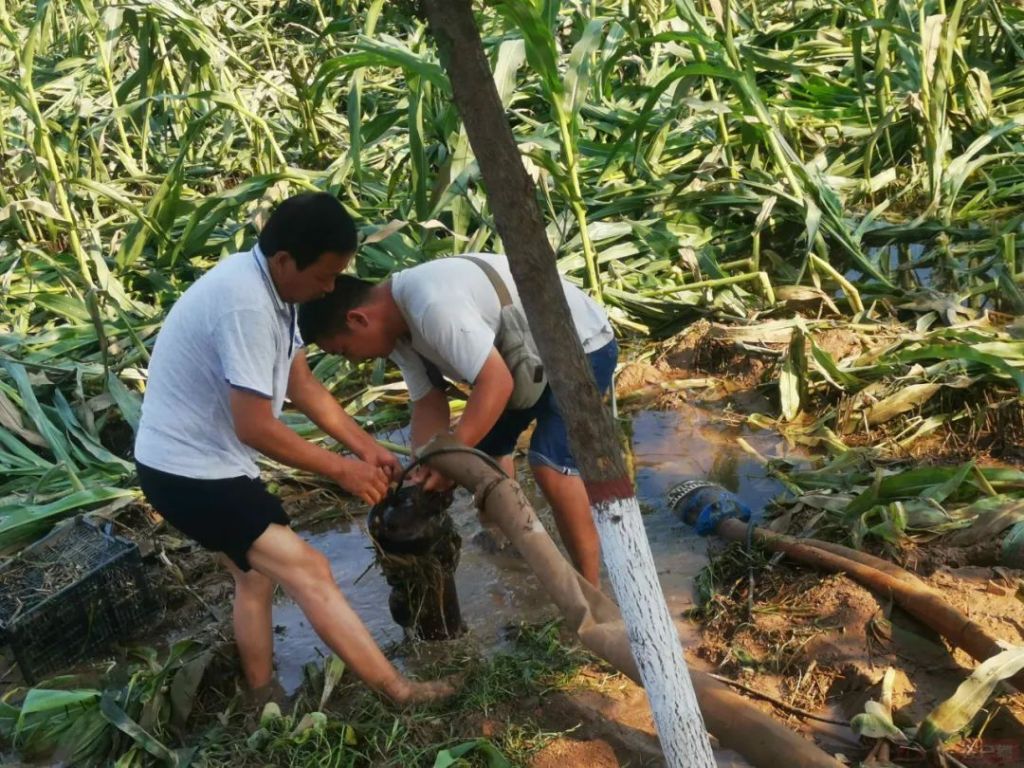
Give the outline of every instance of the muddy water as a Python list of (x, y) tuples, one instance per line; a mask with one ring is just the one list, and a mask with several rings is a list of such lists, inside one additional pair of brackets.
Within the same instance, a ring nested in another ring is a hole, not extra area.
[[(631, 427), (639, 498), (647, 513), (643, 517), (669, 608), (676, 617), (693, 603), (693, 580), (706, 562), (706, 544), (673, 517), (664, 504), (664, 493), (679, 480), (707, 477), (736, 492), (751, 508), (760, 509), (782, 486), (767, 476), (761, 464), (740, 449), (735, 440), (740, 435), (764, 455), (779, 455), (778, 440), (768, 433), (728, 430), (713, 422), (705, 410), (687, 408), (679, 411), (638, 413)], [(474, 541), (480, 529), (469, 494), (459, 493), (451, 511), (464, 542), (456, 579), (463, 617), (469, 629), (469, 640), (485, 653), (501, 648), (506, 641), (507, 627), (522, 621), (535, 622), (555, 617), (556, 612), (523, 561), (508, 553), (490, 554)], [(338, 584), (380, 644), (393, 650), (400, 666), (420, 651), (403, 642), (402, 629), (392, 622), (387, 606), (388, 588), (378, 569), (372, 567), (373, 556), (361, 519), (320, 532), (308, 531), (301, 535), (330, 558)], [(274, 607), (276, 665), (283, 685), (292, 691), (301, 683), (304, 664), (320, 661), (326, 651), (295, 604), (282, 596)], [(550, 532), (556, 531), (548, 508), (528, 476), (528, 471), (520, 471), (520, 482)], [(443, 644), (435, 644), (437, 652), (443, 652)]]
[(777, 434), (745, 428), (726, 428), (706, 410), (685, 406), (681, 410), (641, 412), (635, 416), (632, 425), (638, 499), (645, 510), (644, 522), (666, 600), (674, 617), (693, 607), (695, 578), (707, 562), (707, 542), (678, 520), (665, 504), (665, 494), (675, 484), (684, 480), (702, 478), (716, 482), (733, 492), (758, 515), (770, 499), (782, 492), (783, 485), (768, 475), (760, 462), (740, 447), (736, 439), (741, 437), (763, 456), (774, 457), (785, 455)]
[[(500, 647), (506, 642), (506, 627), (521, 621), (535, 621), (555, 617), (556, 611), (547, 601), (541, 588), (531, 577), (523, 561), (509, 554), (488, 554), (472, 539), (480, 530), (470, 494), (460, 490), (450, 512), (463, 539), (463, 546), (456, 581), (463, 618), (472, 640), (484, 651)], [(329, 557), (339, 586), (378, 642), (386, 649), (391, 648), (400, 667), (414, 649), (407, 644), (394, 648), (404, 640), (403, 630), (392, 621), (388, 608), (389, 589), (379, 569), (373, 566), (373, 554), (364, 528), (365, 518), (321, 533), (304, 532), (300, 534)], [(290, 692), (302, 682), (302, 666), (311, 661), (318, 661), (328, 652), (296, 605), (283, 596), (274, 607), (275, 639), (275, 659), (281, 684)], [(538, 501), (535, 489), (524, 482), (532, 501)]]

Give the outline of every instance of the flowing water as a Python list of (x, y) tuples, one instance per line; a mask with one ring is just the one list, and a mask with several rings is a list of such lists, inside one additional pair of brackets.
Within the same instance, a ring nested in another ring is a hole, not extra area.
[[(726, 430), (705, 411), (687, 407), (682, 410), (638, 413), (631, 422), (638, 497), (647, 514), (643, 517), (666, 599), (674, 617), (693, 604), (693, 580), (707, 562), (705, 541), (696, 536), (665, 507), (665, 492), (678, 481), (706, 477), (732, 490), (753, 509), (758, 510), (782, 489), (779, 483), (768, 476), (759, 461), (740, 449), (735, 439), (741, 436), (763, 455), (778, 456), (783, 452), (776, 435), (766, 432), (752, 432), (744, 428)], [(464, 541), (456, 579), (462, 612), (471, 639), (484, 653), (501, 648), (506, 641), (508, 625), (552, 619), (557, 613), (524, 562), (508, 552), (489, 553), (473, 540), (480, 531), (470, 495), (460, 491), (450, 511)], [(387, 648), (403, 642), (403, 630), (392, 621), (387, 607), (389, 590), (379, 570), (373, 567), (373, 555), (364, 527), (364, 517), (321, 531), (306, 531), (302, 535), (330, 558), (340, 587), (379, 643)], [(274, 608), (276, 665), (283, 685), (292, 691), (301, 683), (303, 665), (320, 661), (327, 652), (294, 602), (282, 597)], [(525, 471), (520, 470), (520, 482), (548, 530), (556, 532), (549, 509)], [(416, 652), (412, 646), (404, 644), (394, 649), (400, 665)]]

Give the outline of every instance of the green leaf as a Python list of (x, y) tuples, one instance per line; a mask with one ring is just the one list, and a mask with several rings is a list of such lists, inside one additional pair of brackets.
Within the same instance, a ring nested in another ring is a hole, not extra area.
[(114, 693), (108, 690), (103, 693), (100, 702), (100, 709), (103, 715), (110, 723), (133, 739), (136, 743), (150, 754), (159, 759), (172, 768), (179, 768), (180, 763), (178, 755), (150, 734), (126, 713), (118, 703)]
[(137, 491), (132, 489), (100, 486), (95, 486), (84, 490), (76, 491), (54, 501), (42, 504), (7, 503), (0, 506), (0, 551), (25, 539), (43, 532), (59, 519), (72, 511), (85, 508), (90, 508), (118, 499), (137, 496)]
[(1024, 522), (1016, 522), (1009, 530), (1004, 537), (1001, 549), (1001, 563), (1012, 568), (1024, 568)]
[(820, 348), (811, 338), (810, 343), (811, 355), (815, 365), (824, 376), (840, 387), (854, 389), (863, 386), (864, 382), (855, 375), (838, 367), (831, 354)]
[(877, 504), (882, 496), (881, 491), (883, 479), (882, 471), (878, 470), (875, 474), (871, 486), (853, 499), (844, 511), (844, 515), (849, 519), (859, 518), (865, 512)]
[(954, 695), (939, 705), (927, 716), (917, 732), (917, 740), (927, 748), (938, 746), (967, 727), (989, 699), (999, 682), (1015, 675), (1024, 668), (1024, 647), (1018, 646), (1003, 651), (982, 663), (957, 689)]
[(93, 703), (99, 698), (100, 692), (92, 689), (72, 690), (57, 690), (37, 688), (31, 688), (21, 706), (14, 732), (15, 742), (20, 738), (24, 738), (30, 726), (31, 716), (41, 714), (70, 710), (83, 705)]
[(305, 743), (315, 734), (323, 733), (327, 725), (328, 721), (327, 717), (324, 713), (317, 711), (304, 714), (288, 737), (294, 745), (300, 745)]
[(9, 743), (13, 743), (15, 732), (15, 728), (20, 714), (19, 709), (0, 699), (0, 739)]
[[(14, 746), (26, 756), (46, 756), (58, 749), (70, 764), (99, 764), (110, 748), (110, 736), (106, 724), (98, 710), (100, 692), (92, 689), (65, 690), (50, 688), (36, 688), (29, 691), (18, 714), (14, 735)], [(47, 681), (46, 685), (60, 685), (59, 679)]]
[(184, 664), (175, 672), (170, 686), (171, 718), (172, 723), (179, 729), (184, 729), (189, 716), (192, 710), (197, 692), (207, 669), (213, 658), (213, 652), (207, 650)]
[(142, 400), (140, 396), (128, 388), (112, 370), (107, 374), (107, 389), (118, 408), (122, 417), (131, 427), (133, 432), (137, 432), (141, 416)]
[[(522, 39), (503, 41), (499, 48), (496, 62), (494, 66), (494, 79), (501, 103), (507, 108), (516, 92), (516, 77), (526, 58), (525, 43)], [(460, 131), (459, 138), (467, 140), (464, 131)]]
[(976, 517), (970, 526), (951, 535), (948, 540), (950, 545), (960, 547), (972, 546), (981, 542), (992, 540), (1017, 523), (1024, 521), (1024, 501), (1005, 494), (983, 498), (962, 509), (959, 514), (965, 518)]
[(263, 707), (260, 718), (260, 726), (263, 728), (268, 728), (274, 723), (282, 719), (282, 713), (279, 705), (273, 701), (269, 701)]
[(865, 705), (865, 712), (854, 717), (851, 722), (851, 728), (855, 734), (868, 738), (885, 739), (901, 745), (909, 744), (909, 738), (893, 723), (889, 714), (882, 705), (870, 699)]
[(340, 680), (345, 670), (345, 663), (337, 655), (333, 654), (326, 659), (324, 666), (324, 683), (319, 706), (320, 711), (324, 709), (334, 689)]
[(14, 404), (1, 389), (0, 391), (0, 426), (16, 434), (26, 442), (37, 447), (45, 447), (48, 443), (37, 433), (24, 427), (20, 412)]
[(479, 739), (465, 742), (450, 748), (439, 751), (432, 768), (450, 768), (466, 755), (476, 751), (485, 758), (489, 768), (511, 768), (512, 765), (504, 755), (487, 739)]
[(396, 67), (429, 81), (446, 94), (450, 94), (450, 84), (446, 73), (437, 62), (413, 51), (402, 41), (390, 35), (380, 35), (376, 38), (358, 37), (353, 46), (353, 52), (325, 61), (318, 71), (315, 79), (317, 91), (321, 91), (341, 73), (351, 72), (367, 67)]
[(35, 425), (38, 432), (44, 439), (47, 445), (68, 472), (73, 475), (73, 464), (70, 452), (70, 446), (65, 436), (51, 421), (44, 413), (36, 397), (24, 366), (13, 361), (3, 360), (3, 366), (14, 380), (18, 388), (26, 414)]
[(779, 385), (782, 415), (786, 421), (792, 421), (799, 413), (805, 398), (807, 367), (805, 344), (806, 335), (801, 327), (794, 327), (792, 336), (787, 353), (783, 361), (779, 381)]
[(974, 461), (969, 461), (956, 470), (948, 479), (927, 488), (921, 493), (922, 497), (940, 503), (957, 493), (966, 480), (968, 475), (972, 472), (974, 465)]
[(558, 56), (555, 46), (555, 36), (551, 28), (539, 11), (536, 4), (530, 0), (501, 0), (497, 6), (499, 11), (509, 19), (523, 36), (525, 43), (527, 59), (533, 69), (539, 76), (549, 101), (553, 103), (556, 97), (564, 92), (558, 65)]
[(919, 349), (902, 351), (895, 355), (895, 359), (904, 362), (910, 362), (924, 360), (962, 360), (979, 364), (1001, 373), (1010, 378), (1015, 382), (1021, 392), (1024, 393), (1024, 372), (1018, 370), (1001, 358), (980, 352), (969, 346), (961, 344), (951, 345), (930, 345)]
[(586, 26), (579, 40), (573, 48), (570, 54), (565, 75), (565, 91), (563, 95), (563, 109), (573, 120), (587, 99), (593, 68), (595, 64), (595, 54), (601, 41), (601, 35), (606, 23), (605, 19), (592, 19)]

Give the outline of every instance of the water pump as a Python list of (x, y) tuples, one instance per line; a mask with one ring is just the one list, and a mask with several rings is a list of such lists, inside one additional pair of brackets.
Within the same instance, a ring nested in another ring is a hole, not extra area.
[(412, 636), (426, 640), (441, 640), (457, 636), (464, 631), (454, 577), (459, 560), (461, 539), (447, 510), (452, 501), (452, 492), (427, 492), (419, 485), (405, 485), (390, 493), (386, 499), (372, 508), (368, 518), (368, 528), (375, 545), (377, 563), (381, 568), (390, 587), (389, 608), (393, 619)]

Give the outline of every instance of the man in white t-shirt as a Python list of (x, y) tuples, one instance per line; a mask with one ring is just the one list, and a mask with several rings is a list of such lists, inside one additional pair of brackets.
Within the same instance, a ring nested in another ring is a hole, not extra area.
[[(298, 603), (320, 637), (367, 685), (402, 703), (445, 697), (453, 691), (448, 682), (415, 683), (405, 678), (388, 661), (336, 585), (327, 558), (292, 531), (281, 503), (260, 481), (256, 458), (261, 454), (292, 467), (325, 476), (372, 505), (384, 498), (398, 460), (358, 426), (310, 371), (297, 329), (295, 303), (322, 297), (355, 254), (357, 239), (355, 225), (337, 199), (324, 193), (305, 193), (286, 200), (273, 212), (253, 249), (227, 257), (193, 284), (176, 302), (163, 324), (152, 355), (135, 450), (140, 484), (148, 500), (170, 523), (208, 549), (218, 552), (235, 581), (234, 616), (235, 637), (246, 681), (257, 697), (268, 693), (273, 681), (271, 605), (276, 582)], [(353, 452), (356, 458), (345, 457), (305, 440), (279, 420), (285, 397), (323, 430)]]
[[(388, 356), (400, 367), (412, 400), (412, 441), (417, 449), (437, 434), (450, 430), (450, 414), (443, 377), (472, 385), (464, 413), (452, 433), (461, 443), (478, 448), (499, 459), (508, 474), (512, 475), (512, 458), (519, 435), (535, 420), (528, 458), (538, 484), (551, 506), (563, 541), (580, 574), (596, 585), (600, 571), (599, 545), (587, 495), (569, 448), (566, 427), (548, 386), (533, 406), (515, 411), (507, 406), (514, 387), (513, 376), (495, 344), (503, 312), (498, 286), (505, 288), (513, 305), (523, 310), (505, 255), (474, 254), (468, 258), (457, 257), (435, 260), (404, 271), (377, 285), (346, 275), (338, 276), (334, 290), (322, 298), (300, 306), (299, 325), (304, 339), (353, 361)], [(574, 327), (601, 391), (608, 391), (617, 358), (617, 345), (605, 311), (578, 288), (562, 280)], [(427, 489), (440, 485), (442, 479), (430, 472), (424, 480)]]

